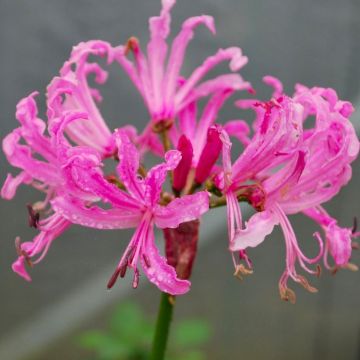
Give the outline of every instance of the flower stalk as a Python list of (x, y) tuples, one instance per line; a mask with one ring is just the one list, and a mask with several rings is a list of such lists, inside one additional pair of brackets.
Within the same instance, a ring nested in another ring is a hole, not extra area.
[(154, 337), (150, 356), (149, 360), (163, 360), (165, 355), (168, 340), (170, 324), (171, 324), (175, 302), (175, 297), (166, 293), (162, 293), (159, 308), (158, 315)]

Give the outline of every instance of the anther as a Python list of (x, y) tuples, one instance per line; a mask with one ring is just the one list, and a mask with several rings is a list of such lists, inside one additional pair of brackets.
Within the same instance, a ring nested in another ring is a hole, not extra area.
[(357, 218), (358, 217), (354, 217), (353, 221), (352, 234), (356, 233), (358, 227)]
[(289, 288), (280, 287), (280, 298), (284, 301), (290, 302), (291, 304), (295, 304), (296, 302), (296, 296), (294, 291)]
[(322, 270), (321, 266), (318, 264), (316, 266), (316, 276), (319, 278), (321, 276)]
[(139, 271), (136, 267), (134, 271), (134, 276), (132, 286), (135, 290), (138, 287), (140, 274), (139, 275)]
[(351, 271), (355, 272), (359, 270), (359, 267), (356, 265), (352, 263), (347, 263), (345, 266), (345, 268)]
[(30, 227), (33, 227), (37, 229), (40, 218), (40, 214), (34, 210), (31, 204), (27, 204), (26, 206), (28, 211), (28, 223)]
[(149, 268), (151, 267), (151, 265), (149, 259), (145, 254), (142, 255), (145, 265)]
[(121, 272), (122, 268), (117, 268), (113, 274), (112, 275), (109, 281), (108, 280), (107, 288), (110, 289), (112, 288), (117, 280), (117, 279), (119, 276)]
[(244, 277), (245, 276), (253, 274), (253, 270), (252, 269), (248, 269), (242, 264), (238, 264), (240, 265), (236, 265), (235, 271), (233, 275), (237, 278), (242, 281)]
[(138, 48), (139, 44), (139, 40), (136, 37), (132, 36), (127, 41), (125, 47), (125, 52), (124, 52), (126, 56), (128, 55), (130, 51), (131, 51), (135, 52)]
[(305, 277), (299, 275), (298, 278), (299, 283), (307, 290), (312, 293), (314, 293), (318, 292), (318, 289), (310, 285), (308, 281)]

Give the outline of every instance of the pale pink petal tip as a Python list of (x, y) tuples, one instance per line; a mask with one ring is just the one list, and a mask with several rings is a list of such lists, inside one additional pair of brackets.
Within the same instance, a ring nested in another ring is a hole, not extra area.
[(264, 241), (265, 237), (272, 233), (274, 226), (279, 223), (278, 217), (270, 210), (266, 211), (255, 213), (246, 224), (245, 230), (240, 230), (235, 234), (233, 242), (230, 245), (230, 251), (237, 251), (246, 249), (248, 247), (255, 247)]
[(31, 278), (27, 272), (25, 268), (25, 260), (24, 256), (19, 256), (19, 257), (12, 265), (12, 270), (23, 278), (27, 281), (31, 282)]
[(1, 189), (1, 196), (3, 199), (10, 200), (15, 196), (18, 186), (22, 183), (28, 184), (32, 179), (29, 175), (24, 172), (21, 172), (20, 174), (15, 177), (14, 177), (10, 174), (8, 174), (4, 183)]
[(274, 91), (273, 96), (276, 97), (280, 96), (283, 92), (283, 85), (280, 80), (275, 77), (268, 75), (263, 77), (263, 82), (268, 85), (272, 87), (273, 87)]
[(337, 266), (342, 266), (347, 265), (349, 261), (351, 256), (352, 248), (352, 236), (351, 230), (346, 228), (342, 228), (333, 223), (328, 226), (326, 230), (326, 236), (328, 241), (330, 253), (334, 260)]
[(232, 58), (230, 62), (230, 67), (231, 71), (237, 71), (241, 69), (242, 67), (246, 65), (248, 61), (248, 57), (243, 55), (241, 49), (236, 47), (233, 47), (226, 50), (232, 54)]
[(186, 280), (182, 280), (178, 278), (175, 269), (167, 263), (166, 259), (160, 255), (160, 254), (154, 243), (154, 236), (152, 232), (145, 241), (146, 255), (141, 260), (143, 269), (150, 282), (154, 284), (162, 291), (172, 295), (181, 295), (186, 293), (189, 291), (191, 283)]

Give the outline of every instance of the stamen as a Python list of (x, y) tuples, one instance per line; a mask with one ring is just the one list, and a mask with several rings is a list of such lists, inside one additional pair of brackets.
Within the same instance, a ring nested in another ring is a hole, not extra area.
[(238, 264), (240, 265), (236, 265), (235, 271), (233, 275), (241, 281), (243, 280), (244, 276), (247, 276), (253, 274), (253, 270), (252, 269), (248, 269), (242, 264)]
[(316, 266), (316, 276), (319, 278), (320, 277), (322, 273), (322, 269), (320, 265), (318, 263)]
[(139, 44), (139, 40), (135, 37), (133, 36), (129, 38), (125, 46), (125, 55), (126, 57), (129, 53), (131, 51), (135, 52), (138, 48)]
[(34, 209), (31, 204), (27, 204), (26, 206), (28, 211), (28, 223), (30, 227), (33, 227), (37, 229), (40, 218), (40, 214), (34, 210)]
[(118, 187), (118, 188), (122, 190), (126, 190), (126, 188), (124, 184), (116, 177), (117, 176), (113, 174), (109, 174), (105, 176), (105, 178), (109, 183), (113, 184)]
[(292, 304), (295, 304), (296, 302), (296, 297), (295, 293), (292, 289), (285, 287), (281, 286), (283, 287), (280, 287), (280, 296), (281, 300), (289, 302)]
[(357, 217), (354, 217), (353, 221), (352, 234), (356, 233), (358, 226)]
[(122, 278), (124, 278), (125, 277), (128, 266), (128, 264), (124, 264), (120, 269), (119, 277), (120, 276)]
[(23, 254), (22, 255), (21, 242), (20, 238), (19, 236), (15, 238), (15, 248), (18, 255), (18, 256), (22, 256)]
[(138, 287), (140, 274), (139, 275), (139, 270), (136, 268), (134, 271), (134, 276), (132, 286), (135, 290)]
[(23, 256), (27, 264), (31, 267), (33, 267), (33, 262), (32, 262), (30, 257), (26, 251), (21, 248), (21, 242), (20, 237), (16, 237), (15, 240), (15, 245), (16, 251), (18, 255), (19, 256)]
[(151, 266), (149, 259), (145, 254), (141, 255), (143, 256), (143, 261), (144, 259), (145, 264), (149, 269)]
[(345, 265), (345, 268), (351, 271), (355, 272), (359, 270), (359, 267), (356, 265), (352, 263), (349, 263)]
[(311, 286), (307, 279), (304, 276), (298, 275), (297, 280), (298, 278), (299, 283), (307, 290), (312, 293), (315, 293), (319, 291), (315, 288), (316, 287)]
[(112, 275), (109, 281), (108, 280), (107, 288), (110, 289), (112, 288), (117, 280), (117, 277), (118, 279), (120, 273), (121, 273), (122, 268), (117, 268), (113, 274)]

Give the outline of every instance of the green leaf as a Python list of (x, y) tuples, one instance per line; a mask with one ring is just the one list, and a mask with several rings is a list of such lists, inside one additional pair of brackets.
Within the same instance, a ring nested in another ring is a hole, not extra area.
[(78, 337), (78, 342), (80, 346), (86, 349), (98, 349), (107, 344), (110, 340), (109, 336), (100, 331), (92, 330), (94, 331), (88, 331), (84, 333)]
[(206, 360), (206, 357), (204, 352), (196, 350), (192, 350), (194, 351), (183, 352), (175, 354), (173, 354), (170, 356), (166, 356), (166, 360)]
[(174, 330), (174, 341), (177, 346), (182, 347), (192, 347), (201, 345), (207, 342), (210, 338), (210, 330), (209, 325), (205, 322), (201, 320), (192, 319), (190, 320), (186, 320), (181, 322)]
[(124, 303), (117, 307), (110, 320), (110, 330), (115, 333), (122, 335), (128, 334), (132, 334), (137, 331), (143, 327), (143, 313), (137, 305), (130, 303)]

